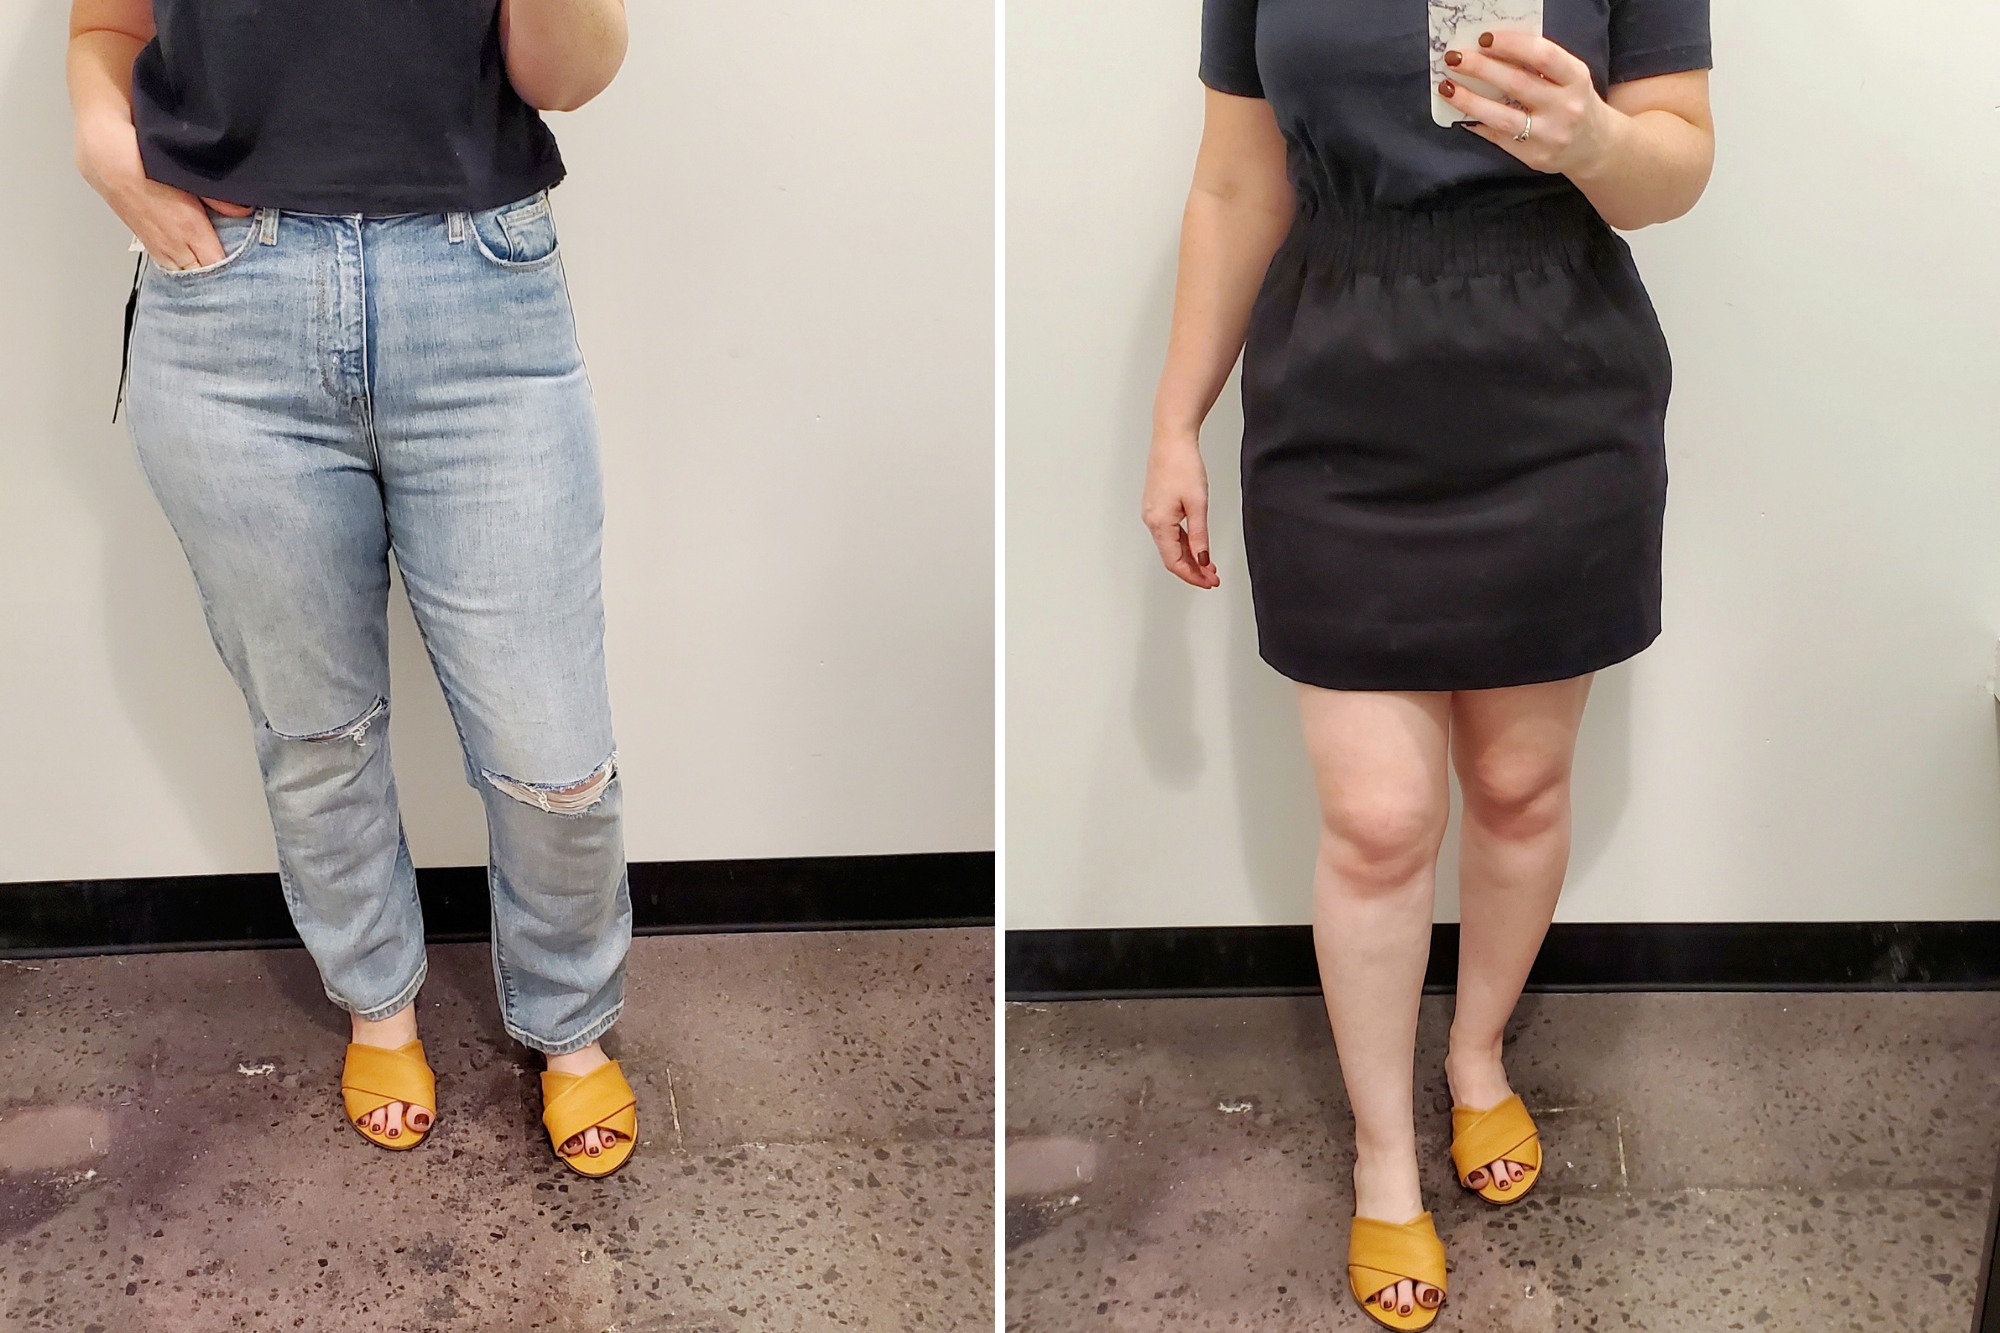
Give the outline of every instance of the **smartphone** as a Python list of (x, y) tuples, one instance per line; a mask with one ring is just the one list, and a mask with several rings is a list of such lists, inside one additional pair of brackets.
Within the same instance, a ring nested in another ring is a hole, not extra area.
[(1487, 82), (1465, 76), (1445, 66), (1444, 59), (1447, 50), (1476, 50), (1480, 33), (1492, 31), (1514, 31), (1536, 36), (1542, 35), (1543, 0), (1429, 0), (1430, 83), (1429, 92), (1433, 121), (1446, 127), (1473, 120), (1436, 94), (1437, 85), (1447, 77), (1476, 94), (1518, 106)]

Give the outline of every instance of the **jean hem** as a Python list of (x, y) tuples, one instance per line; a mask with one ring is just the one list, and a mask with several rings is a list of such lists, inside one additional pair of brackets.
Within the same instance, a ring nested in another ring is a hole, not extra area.
[(328, 998), (337, 1006), (363, 1021), (381, 1021), (392, 1016), (413, 1003), (422, 986), (427, 979), (428, 965), (426, 957), (421, 960), (413, 980), (401, 989), (395, 998), (385, 1004), (364, 1009), (356, 1007), (334, 992), (330, 986), (325, 987)]
[(508, 1034), (517, 1041), (544, 1055), (566, 1055), (585, 1048), (601, 1038), (622, 1014), (624, 1003), (622, 999), (606, 1015), (590, 1024), (582, 1035), (559, 1042), (546, 1041), (528, 1034), (503, 1016), (503, 1023)]

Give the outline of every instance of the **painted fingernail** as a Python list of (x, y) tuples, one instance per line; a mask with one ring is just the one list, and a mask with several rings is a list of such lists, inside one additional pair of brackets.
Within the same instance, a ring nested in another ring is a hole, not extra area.
[(1198, 557), (1200, 565), (1207, 568), (1211, 562), (1210, 554), (1206, 551), (1201, 551)]
[(1479, 38), (1479, 45), (1483, 48), (1489, 48), (1493, 45), (1494, 39), (1494, 35), (1490, 32), (1483, 32)]
[(1440, 95), (1446, 98), (1450, 98), (1455, 93), (1455, 85), (1451, 80), (1445, 79), (1439, 85), (1439, 91)]
[(1462, 55), (1456, 51), (1448, 51), (1445, 55), (1444, 59), (1445, 63), (1449, 66), (1455, 67), (1462, 63)]

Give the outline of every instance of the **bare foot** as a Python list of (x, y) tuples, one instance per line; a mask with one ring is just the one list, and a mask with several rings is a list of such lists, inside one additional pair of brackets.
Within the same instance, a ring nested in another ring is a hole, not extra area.
[[(379, 1021), (369, 1021), (351, 1015), (353, 1043), (395, 1050), (416, 1039), (417, 1030), (413, 1003), (396, 1014)], [(430, 1128), (434, 1118), (434, 1108), (392, 1102), (355, 1121), (359, 1125), (393, 1140), (400, 1138), (406, 1129), (413, 1135), (422, 1134)]]
[[(599, 1043), (594, 1042), (589, 1046), (569, 1054), (547, 1056), (547, 1066), (551, 1071), (578, 1076), (585, 1075), (609, 1062)], [(563, 1156), (573, 1156), (579, 1153), (594, 1157), (611, 1148), (624, 1138), (615, 1130), (602, 1126), (593, 1126), (566, 1141), (559, 1150)]]
[[(1475, 1048), (1461, 1045), (1455, 1038), (1445, 1063), (1448, 1083), (1454, 1105), (1483, 1109), (1491, 1108), (1513, 1095), (1502, 1064), (1500, 1046)], [(1497, 1191), (1505, 1193), (1526, 1180), (1529, 1165), (1503, 1158), (1467, 1173), (1467, 1182), (1476, 1190), (1484, 1190), (1490, 1181)]]
[[(1358, 1146), (1354, 1171), (1356, 1215), (1401, 1224), (1424, 1212), (1414, 1142), (1393, 1151), (1367, 1151)], [(1430, 1284), (1406, 1278), (1373, 1294), (1370, 1299), (1383, 1309), (1407, 1316), (1416, 1308), (1435, 1309), (1442, 1303), (1444, 1292)]]

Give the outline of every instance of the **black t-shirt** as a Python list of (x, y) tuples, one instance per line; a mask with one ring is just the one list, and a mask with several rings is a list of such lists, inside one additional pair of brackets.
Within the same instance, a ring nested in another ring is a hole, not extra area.
[(229, 202), (310, 212), (379, 213), (479, 210), (518, 199), (561, 180), (564, 170), (553, 135), (509, 83), (499, 41), (499, 0), (153, 0), (157, 37), (141, 51), (133, 70), (134, 117), (146, 174), (158, 181)]
[[(1465, 129), (1437, 126), (1432, 118), (1428, 0), (1204, 0), (1200, 76), (1218, 92), (1268, 99), (1288, 142), (1294, 184), (1331, 203), (1355, 207), (1424, 208), (1472, 203), (1501, 205), (1574, 191), (1566, 177), (1536, 171)], [(1543, 34), (1587, 63), (1600, 93), (1615, 83), (1711, 66), (1708, 0), (1545, 0)]]

